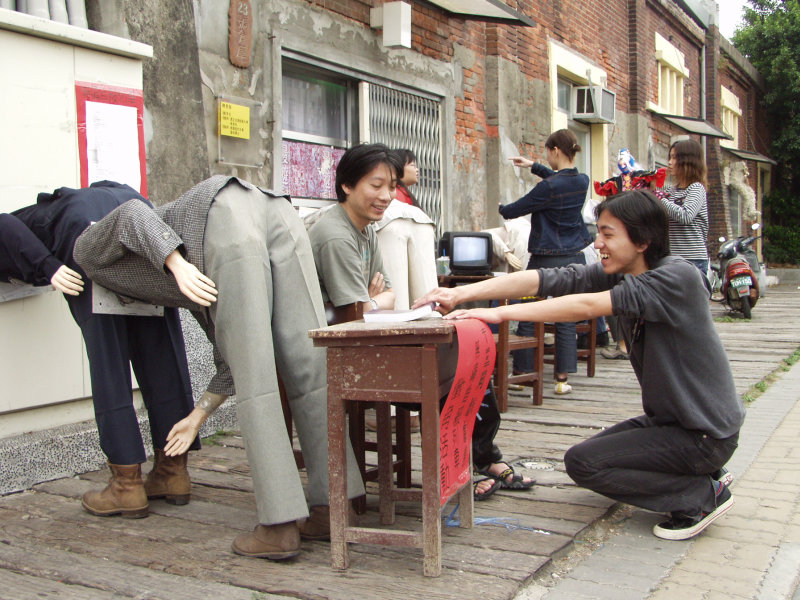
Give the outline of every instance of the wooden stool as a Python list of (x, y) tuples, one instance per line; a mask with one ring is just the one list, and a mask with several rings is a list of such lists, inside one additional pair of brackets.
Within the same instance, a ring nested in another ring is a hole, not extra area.
[[(439, 399), (450, 391), (456, 370), (458, 354), (453, 323), (437, 319), (408, 322), (380, 324), (346, 323), (309, 332), (315, 345), (328, 347), (328, 438), (329, 448), (331, 565), (335, 569), (346, 569), (349, 562), (348, 543), (361, 543), (421, 548), (423, 552), (423, 575), (438, 576), (441, 572), (441, 461)], [(379, 450), (379, 504), (381, 525), (392, 525), (395, 521), (395, 505), (397, 501), (422, 502), (422, 531), (415, 530), (359, 527), (348, 523), (346, 479), (347, 471), (344, 434), (345, 407), (348, 402), (376, 404)], [(422, 488), (395, 488), (388, 464), (391, 460), (389, 403), (420, 404)], [(469, 470), (465, 470), (466, 479), (458, 490), (448, 490), (448, 497), (458, 493), (460, 526), (467, 529), (473, 526), (473, 498)], [(469, 442), (460, 451), (469, 453)]]
[[(596, 319), (592, 319), (587, 322), (582, 322), (576, 323), (576, 334), (583, 333), (588, 334), (588, 348), (584, 349), (578, 349), (577, 354), (578, 360), (584, 360), (587, 364), (587, 377), (594, 377), (595, 373), (596, 359)], [(544, 361), (547, 364), (555, 365), (555, 358), (556, 344), (554, 343), (552, 347), (545, 347), (544, 354), (548, 356)], [(544, 332), (555, 334), (555, 323), (548, 323), (544, 325)]]

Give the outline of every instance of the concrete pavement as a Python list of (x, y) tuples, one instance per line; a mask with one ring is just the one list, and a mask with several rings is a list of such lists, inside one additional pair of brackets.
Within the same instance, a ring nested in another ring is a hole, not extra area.
[(658, 539), (650, 531), (663, 515), (623, 506), (615, 515), (624, 517), (622, 522), (609, 524), (610, 535), (592, 552), (568, 571), (535, 580), (516, 595), (515, 600), (713, 600), (717, 599), (800, 600), (800, 365), (795, 365), (768, 388), (748, 409), (738, 448), (727, 467), (737, 477), (731, 487), (736, 503), (732, 509), (693, 540), (675, 542)]

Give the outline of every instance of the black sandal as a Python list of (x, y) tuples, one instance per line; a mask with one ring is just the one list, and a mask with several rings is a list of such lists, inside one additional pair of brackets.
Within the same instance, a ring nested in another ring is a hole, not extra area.
[[(481, 479), (473, 481), (473, 495), (474, 501), (482, 501), (487, 499), (495, 493), (501, 487), (502, 483), (497, 479), (493, 477), (486, 477)], [(482, 482), (493, 479), (494, 483), (489, 489), (482, 493), (478, 493), (477, 490), (478, 484)]]
[[(513, 490), (517, 491), (530, 489), (535, 483), (535, 479), (531, 478), (529, 482), (526, 483), (523, 476), (515, 473), (513, 468), (510, 464), (507, 469), (496, 475), (491, 473), (488, 467), (475, 471), (488, 478), (494, 479), (500, 482), (502, 489)], [(507, 481), (509, 476), (512, 476), (511, 481)]]

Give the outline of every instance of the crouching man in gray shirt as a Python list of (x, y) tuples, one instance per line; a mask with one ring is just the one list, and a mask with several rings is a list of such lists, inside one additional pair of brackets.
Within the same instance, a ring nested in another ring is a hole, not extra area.
[(720, 471), (735, 451), (745, 411), (736, 392), (728, 359), (713, 323), (708, 305), (708, 284), (691, 262), (669, 255), (668, 216), (656, 198), (648, 192), (638, 190), (619, 194), (597, 205), (598, 233), (595, 244), (601, 259), (600, 263), (521, 272), (457, 288), (436, 288), (414, 304), (437, 301), (443, 313), (467, 301), (513, 298), (534, 295), (554, 298), (538, 302), (451, 312), (446, 318), (478, 318), (491, 323), (506, 321), (579, 321), (613, 314), (618, 317), (634, 370), (642, 388), (644, 415), (626, 420), (569, 449), (565, 456), (566, 471), (578, 484), (616, 500), (654, 511), (670, 513), (667, 520), (654, 526), (655, 536), (676, 541), (697, 535), (733, 505), (733, 496), (720, 480)]

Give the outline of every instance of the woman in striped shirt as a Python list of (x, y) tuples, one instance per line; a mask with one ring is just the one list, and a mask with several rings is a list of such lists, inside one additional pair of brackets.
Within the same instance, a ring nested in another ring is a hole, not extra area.
[(678, 183), (658, 195), (669, 216), (669, 233), (670, 253), (685, 258), (706, 275), (709, 267), (709, 260), (706, 242), (709, 226), (706, 192), (706, 166), (701, 145), (693, 138), (674, 142), (670, 148), (668, 162), (669, 172)]

